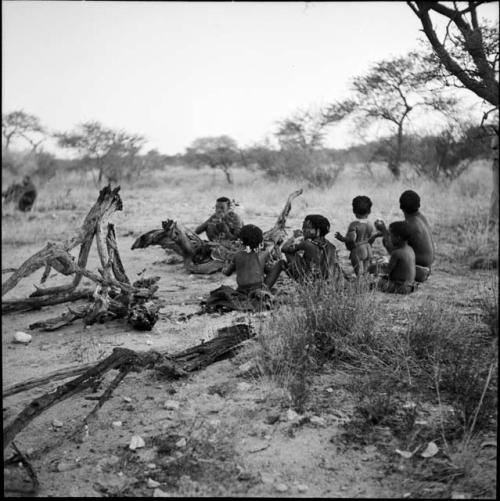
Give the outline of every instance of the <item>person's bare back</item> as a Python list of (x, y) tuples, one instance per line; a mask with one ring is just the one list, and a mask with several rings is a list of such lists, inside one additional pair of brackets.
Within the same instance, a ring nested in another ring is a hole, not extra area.
[(388, 279), (394, 282), (409, 283), (413, 283), (415, 279), (415, 254), (411, 246), (406, 243), (401, 247), (393, 250), (390, 257), (388, 271)]
[(408, 241), (409, 245), (413, 248), (415, 255), (416, 265), (428, 267), (430, 268), (434, 260), (434, 245), (429, 225), (425, 217), (419, 212), (412, 214), (405, 214), (405, 219), (410, 231), (410, 237)]
[(236, 273), (236, 278), (238, 289), (250, 286), (262, 286), (265, 276), (265, 266), (270, 252), (266, 250), (264, 251), (252, 251), (248, 252), (244, 251), (240, 251), (234, 255), (234, 270)]
[(263, 243), (263, 235), (261, 230), (257, 226), (249, 224), (242, 227), (240, 234), (241, 242), (247, 247), (248, 251), (240, 251), (234, 254), (231, 259), (224, 267), (222, 271), (227, 277), (236, 271), (237, 291), (246, 293), (264, 287), (268, 289), (272, 288), (283, 268), (284, 263), (280, 260), (271, 266), (269, 262), (270, 255), (274, 244), (269, 244), (267, 248), (263, 250), (258, 249)]

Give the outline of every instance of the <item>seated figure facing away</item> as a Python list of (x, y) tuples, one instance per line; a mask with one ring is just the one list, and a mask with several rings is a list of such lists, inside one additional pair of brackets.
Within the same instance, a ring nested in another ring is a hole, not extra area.
[(239, 216), (231, 210), (231, 201), (226, 197), (221, 197), (216, 200), (215, 209), (215, 213), (210, 216), (207, 220), (195, 229), (195, 233), (198, 234), (205, 232), (208, 239), (212, 241), (223, 240), (229, 240), (233, 241), (237, 239), (243, 224)]
[[(430, 274), (431, 270), (431, 266), (435, 257), (435, 248), (429, 223), (423, 214), (419, 211), (420, 205), (420, 198), (418, 194), (412, 190), (407, 190), (400, 195), (400, 207), (403, 212), (409, 232), (409, 236), (408, 243), (415, 253), (416, 265), (416, 276), (415, 280), (418, 282), (425, 282)], [(375, 226), (380, 232), (373, 236), (383, 236), (383, 244), (389, 253), (392, 251), (393, 247), (388, 236), (388, 231), (383, 221), (376, 221)]]
[(372, 202), (368, 196), (357, 196), (352, 201), (353, 212), (357, 220), (350, 223), (345, 237), (339, 232), (335, 232), (335, 238), (345, 243), (346, 247), (350, 252), (350, 260), (356, 274), (358, 276), (367, 272), (373, 255), (371, 245), (371, 237), (375, 230), (372, 224), (367, 218), (371, 211)]
[(407, 294), (415, 290), (415, 283), (414, 285), (416, 271), (415, 264), (415, 253), (412, 247), (408, 243), (411, 233), (406, 221), (396, 221), (389, 225), (388, 237), (392, 249), (388, 266), (388, 275), (382, 275), (376, 287), (384, 292)]
[(305, 217), (302, 228), (303, 238), (298, 241), (294, 240), (299, 236), (300, 232), (294, 232), (294, 236), (287, 240), (283, 245), (281, 249), (286, 256), (288, 264), (287, 272), (291, 277), (300, 282), (312, 279), (334, 279), (340, 277), (341, 271), (338, 259), (336, 247), (324, 237), (330, 230), (330, 224), (327, 218), (321, 215), (312, 214)]
[(37, 197), (37, 191), (30, 177), (26, 175), (21, 184), (13, 184), (7, 188), (6, 192), (2, 192), (3, 201), (8, 202), (14, 202), (19, 210), (25, 212), (30, 211)]
[(229, 261), (222, 271), (227, 277), (236, 271), (237, 291), (247, 294), (253, 291), (263, 289), (271, 289), (275, 283), (284, 267), (284, 263), (281, 259), (272, 266), (269, 266), (269, 259), (272, 248), (275, 244), (269, 244), (266, 249), (259, 250), (263, 241), (263, 234), (260, 228), (251, 224), (242, 227), (239, 236), (240, 240), (247, 249), (235, 253)]

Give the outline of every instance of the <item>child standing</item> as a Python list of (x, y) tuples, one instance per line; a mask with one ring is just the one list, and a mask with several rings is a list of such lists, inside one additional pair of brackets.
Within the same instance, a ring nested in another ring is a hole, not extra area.
[(356, 218), (356, 221), (351, 222), (345, 236), (338, 232), (335, 233), (335, 238), (345, 243), (346, 247), (350, 252), (350, 260), (356, 274), (358, 276), (367, 272), (373, 255), (371, 245), (373, 241), (371, 238), (374, 232), (374, 227), (367, 219), (371, 211), (372, 202), (368, 196), (357, 196), (352, 201), (353, 212)]

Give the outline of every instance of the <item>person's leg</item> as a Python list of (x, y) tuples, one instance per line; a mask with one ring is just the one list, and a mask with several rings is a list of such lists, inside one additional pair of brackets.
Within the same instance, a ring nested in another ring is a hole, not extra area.
[(415, 282), (419, 282), (420, 283), (425, 282), (428, 278), (431, 272), (430, 268), (422, 266), (416, 265), (416, 269)]

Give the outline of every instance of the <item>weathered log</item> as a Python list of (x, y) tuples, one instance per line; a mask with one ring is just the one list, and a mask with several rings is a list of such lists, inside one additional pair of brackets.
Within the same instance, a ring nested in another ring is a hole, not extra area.
[(89, 311), (90, 307), (87, 306), (80, 309), (75, 309), (67, 308), (69, 310), (56, 317), (41, 321), (35, 322), (29, 325), (29, 329), (32, 330), (37, 329), (45, 331), (54, 331), (60, 328), (70, 324), (76, 320), (83, 318), (85, 318)]
[[(75, 379), (61, 385), (54, 391), (45, 394), (35, 399), (9, 424), (3, 429), (4, 449), (8, 446), (18, 433), (24, 429), (31, 421), (52, 406), (72, 396), (93, 385), (97, 379), (101, 379), (106, 372), (113, 369), (127, 372), (131, 370), (140, 370), (147, 367), (152, 368), (167, 357), (168, 363), (180, 366), (176, 375), (182, 374), (182, 371), (191, 372), (207, 366), (224, 356), (233, 352), (239, 344), (253, 336), (252, 329), (246, 324), (238, 324), (220, 329), (217, 337), (207, 342), (184, 351), (174, 356), (163, 355), (155, 351), (139, 352), (123, 348), (115, 348), (110, 356), (100, 362)], [(116, 383), (110, 391), (115, 388), (122, 378), (115, 378)]]
[(128, 304), (128, 296), (122, 295), (115, 298), (109, 298), (104, 308), (103, 301), (97, 300), (92, 304), (79, 309), (73, 309), (68, 307), (68, 311), (56, 317), (36, 322), (29, 325), (30, 330), (37, 329), (47, 331), (53, 331), (61, 328), (79, 319), (84, 319), (85, 325), (90, 325), (96, 322), (103, 322), (109, 317), (114, 319), (127, 317), (129, 311)]
[[(237, 324), (232, 326), (219, 329), (217, 337), (213, 339), (173, 355), (169, 355), (165, 352), (160, 352), (164, 358), (163, 365), (169, 360), (177, 367), (171, 371), (189, 372), (192, 371), (194, 366), (189, 362), (196, 358), (197, 355), (213, 352), (221, 353), (230, 351), (233, 343), (235, 348), (242, 342), (253, 336), (251, 331), (247, 324)], [(58, 380), (64, 379), (81, 374), (95, 365), (94, 363), (89, 363), (58, 370), (39, 378), (35, 378), (3, 388), (3, 398), (33, 389)]]
[[(107, 217), (116, 210), (122, 210), (122, 202), (119, 194), (120, 186), (112, 190), (110, 186), (106, 186), (100, 192), (97, 200), (87, 215), (79, 231), (72, 237), (66, 240), (57, 246), (52, 242), (29, 258), (2, 284), (2, 296), (15, 287), (21, 279), (31, 274), (40, 268), (49, 265), (53, 266), (50, 261), (58, 258), (54, 253), (54, 246), (67, 252), (79, 245), (82, 245), (78, 262), (80, 268), (84, 267), (96, 229), (97, 224), (101, 221), (103, 217)], [(39, 289), (36, 295), (43, 295), (59, 293), (63, 293), (73, 289), (78, 285), (77, 279), (80, 275), (76, 274), (73, 284), (47, 289), (48, 290)]]
[(34, 310), (38, 310), (45, 306), (55, 305), (67, 302), (72, 302), (83, 299), (88, 300), (92, 299), (93, 295), (93, 290), (89, 289), (83, 289), (85, 290), (73, 291), (61, 295), (42, 297), (34, 297), (14, 299), (2, 301), (2, 313), (4, 314), (12, 312), (16, 312)]
[(108, 253), (111, 259), (113, 273), (117, 280), (123, 283), (130, 284), (130, 280), (126, 274), (118, 249), (114, 227), (113, 223), (108, 223), (108, 231), (106, 239), (106, 244), (108, 249)]
[(101, 378), (108, 371), (112, 369), (124, 369), (128, 366), (133, 365), (140, 367), (146, 367), (159, 357), (158, 353), (152, 352), (141, 353), (122, 348), (115, 348), (111, 355), (91, 368), (80, 376), (58, 387), (55, 391), (47, 393), (35, 399), (8, 425), (3, 429), (4, 448), (9, 445), (16, 435), (23, 429), (36, 417), (55, 404), (64, 400), (72, 396), (93, 385), (96, 380)]
[(291, 209), (291, 205), (292, 201), (303, 193), (302, 188), (291, 193), (288, 197), (284, 207), (279, 215), (275, 224), (272, 228), (264, 233), (264, 241), (273, 241), (276, 243), (283, 238), (283, 233), (285, 229), (285, 224)]
[(23, 382), (14, 384), (3, 388), (2, 393), (4, 398), (36, 388), (52, 382), (64, 379), (81, 374), (95, 365), (95, 362), (90, 362), (85, 364), (57, 370), (42, 377), (32, 378)]

